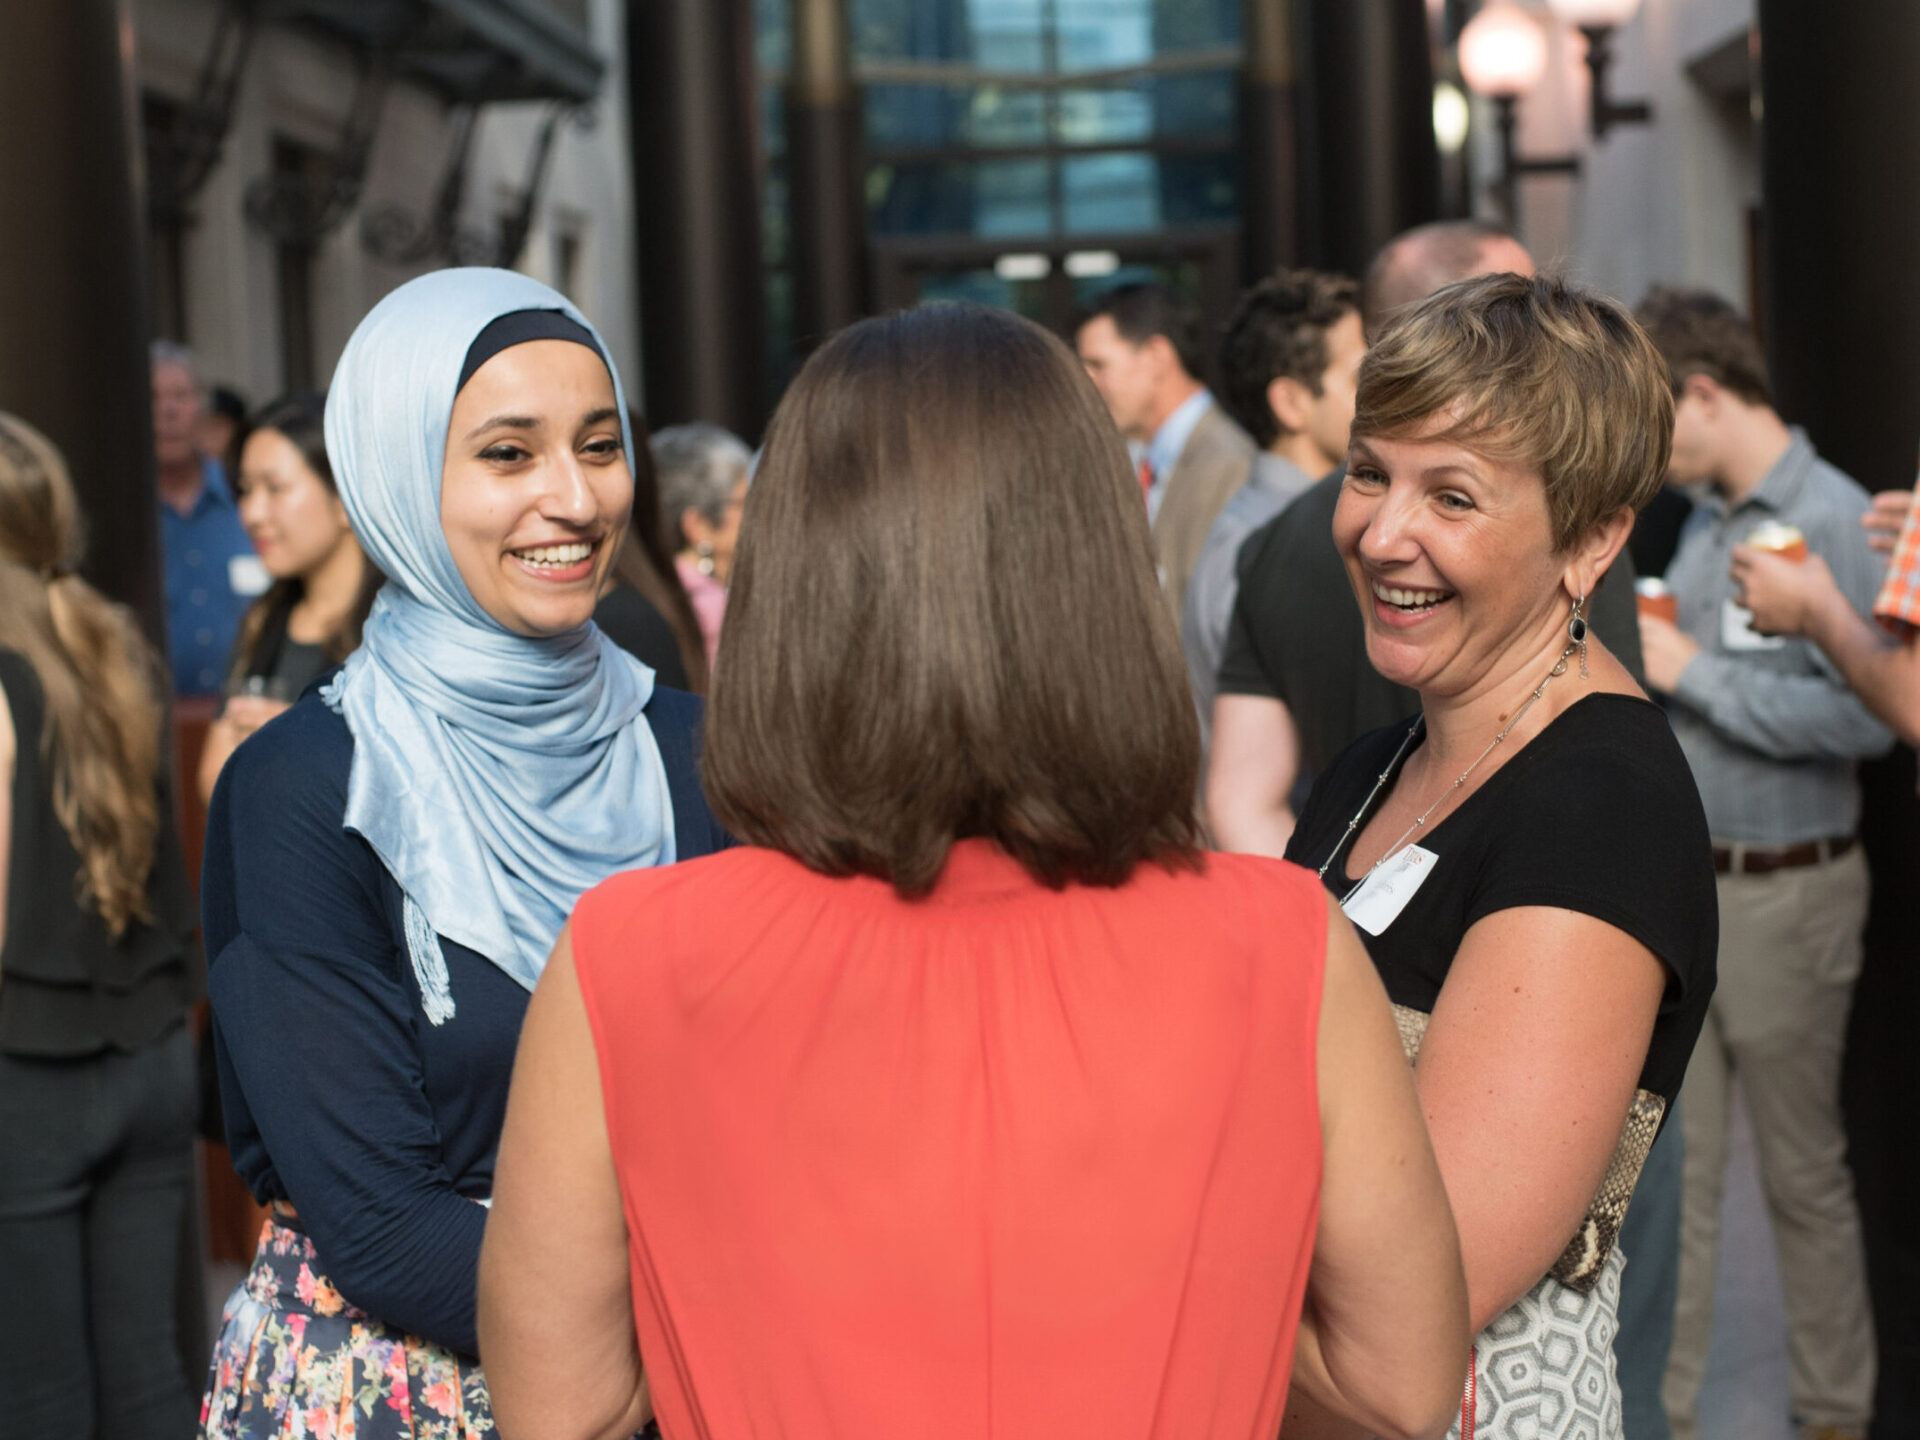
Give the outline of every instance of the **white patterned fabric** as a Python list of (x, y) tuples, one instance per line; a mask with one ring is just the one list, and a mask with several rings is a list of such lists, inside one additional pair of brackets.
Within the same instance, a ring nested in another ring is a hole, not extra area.
[[(1613, 1353), (1623, 1259), (1617, 1245), (1609, 1256), (1593, 1289), (1585, 1295), (1547, 1277), (1477, 1335), (1474, 1347), (1477, 1388), (1473, 1440), (1623, 1440), (1621, 1401)], [(1448, 1433), (1449, 1440), (1464, 1440), (1458, 1418)]]

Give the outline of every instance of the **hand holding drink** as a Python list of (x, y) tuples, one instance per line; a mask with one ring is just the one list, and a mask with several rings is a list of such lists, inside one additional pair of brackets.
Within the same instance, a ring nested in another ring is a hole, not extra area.
[(1660, 577), (1646, 576), (1636, 580), (1636, 605), (1639, 615), (1661, 619), (1672, 625), (1678, 625), (1677, 598)]
[(1825, 562), (1809, 552), (1804, 536), (1797, 528), (1770, 520), (1756, 529), (1744, 544), (1733, 549), (1731, 573), (1737, 588), (1738, 602), (1752, 612), (1752, 629), (1764, 635), (1805, 635), (1815, 606), (1839, 591)]
[(1761, 524), (1747, 537), (1746, 546), (1754, 550), (1777, 555), (1782, 559), (1795, 563), (1807, 561), (1809, 552), (1803, 533), (1796, 527), (1777, 521), (1770, 520)]

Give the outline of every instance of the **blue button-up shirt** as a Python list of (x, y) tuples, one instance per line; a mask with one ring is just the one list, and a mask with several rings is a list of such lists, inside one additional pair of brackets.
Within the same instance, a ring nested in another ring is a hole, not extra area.
[(170, 658), (176, 695), (214, 694), (220, 691), (238, 626), (253, 598), (266, 590), (269, 579), (245, 531), (221, 466), (211, 458), (202, 460), (203, 487), (190, 512), (183, 515), (169, 504), (160, 504)]
[(1791, 444), (1750, 495), (1731, 507), (1715, 491), (1702, 492), (1665, 577), (1678, 602), (1680, 628), (1703, 647), (1682, 672), (1668, 706), (1673, 731), (1690, 764), (1715, 840), (1778, 847), (1853, 834), (1861, 806), (1854, 762), (1889, 750), (1893, 737), (1852, 694), (1826, 656), (1806, 639), (1765, 639), (1755, 636), (1733, 604), (1730, 551), (1764, 521), (1777, 520), (1801, 529), (1811, 551), (1823, 558), (1856, 610), (1868, 613), (1884, 565), (1871, 551), (1859, 522), (1870, 501), (1861, 486), (1817, 457), (1805, 435), (1796, 428)]

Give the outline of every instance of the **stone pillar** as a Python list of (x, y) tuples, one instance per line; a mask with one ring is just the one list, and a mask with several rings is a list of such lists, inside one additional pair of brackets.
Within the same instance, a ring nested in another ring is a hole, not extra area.
[(750, 0), (646, 0), (628, 7), (630, 97), (645, 405), (652, 426), (698, 420), (724, 424), (754, 444), (765, 419), (765, 309), (755, 137), (756, 101)]
[(853, 77), (846, 0), (791, 0), (793, 59), (786, 107), (788, 188), (792, 233), (796, 344), (802, 352), (866, 313), (865, 216), (861, 165), (862, 109)]
[[(1762, 322), (1779, 406), (1785, 418), (1805, 426), (1819, 452), (1873, 490), (1912, 485), (1920, 433), (1920, 289), (1913, 284), (1914, 238), (1920, 231), (1920, 176), (1911, 159), (1920, 147), (1920, 35), (1909, 0), (1851, 0), (1843, 6), (1808, 6), (1797, 0), (1760, 0), (1763, 230)], [(1880, 1359), (1875, 1437), (1920, 1435), (1920, 1246), (1911, 1224), (1920, 1202), (1911, 1148), (1914, 1071), (1907, 1019), (1920, 1004), (1920, 914), (1911, 903), (1920, 863), (1920, 812), (1915, 805), (1913, 756), (1903, 748), (1889, 760), (1861, 767), (1866, 804), (1862, 827), (1875, 882), (1865, 964), (1855, 995), (1844, 1091), (1875, 1306)]]
[(1425, 0), (1301, 0), (1305, 20), (1304, 73), (1308, 78), (1311, 143), (1299, 193), (1312, 198), (1299, 210), (1303, 262), (1359, 276), (1383, 243), (1404, 229), (1439, 217), (1439, 166), (1431, 119), (1433, 77)]
[(1294, 0), (1244, 0), (1245, 57), (1241, 79), (1240, 135), (1244, 278), (1251, 284), (1281, 267), (1297, 263), (1301, 250), (1298, 232), (1300, 123)]
[(130, 17), (120, 0), (8, 0), (0, 46), (0, 192), (15, 198), (10, 222), (0, 226), (0, 405), (45, 431), (67, 457), (89, 526), (87, 579), (134, 610), (157, 646), (165, 640), (146, 352), (148, 335), (143, 248), (145, 220), (135, 183), (137, 148)]

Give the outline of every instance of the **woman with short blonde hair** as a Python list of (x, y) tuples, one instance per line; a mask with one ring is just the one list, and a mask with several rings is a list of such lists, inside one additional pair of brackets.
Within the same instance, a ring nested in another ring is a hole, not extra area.
[(1505, 1439), (1544, 1430), (1618, 1440), (1622, 1422), (1612, 1351), (1622, 1259), (1615, 1240), (1642, 1163), (1677, 1093), (1714, 984), (1717, 917), (1707, 826), (1689, 770), (1661, 712), (1587, 629), (1588, 603), (1666, 469), (1673, 405), (1660, 357), (1623, 307), (1554, 279), (1499, 275), (1448, 286), (1394, 322), (1362, 363), (1348, 470), (1332, 528), (1365, 622), (1369, 658), (1382, 675), (1419, 691), (1422, 714), (1356, 741), (1317, 779), (1287, 853), (1313, 869), (1359, 927), (1394, 1004), (1462, 1239), (1476, 1342), (1457, 1434)]

